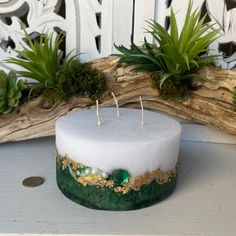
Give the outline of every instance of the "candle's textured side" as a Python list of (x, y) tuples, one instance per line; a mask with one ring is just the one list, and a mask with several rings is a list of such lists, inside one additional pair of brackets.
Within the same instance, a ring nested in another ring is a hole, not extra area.
[(176, 167), (173, 171), (166, 173), (159, 171), (155, 172), (161, 174), (155, 179), (142, 184), (140, 182), (142, 178), (148, 180), (148, 174), (144, 176), (135, 177), (134, 180), (139, 187), (135, 189), (126, 187), (130, 183), (120, 183), (120, 187), (110, 179), (106, 180), (101, 176), (94, 176), (88, 175), (85, 182), (80, 182), (80, 177), (71, 170), (76, 166), (71, 167), (69, 162), (65, 167), (60, 157), (57, 158), (57, 184), (63, 194), (73, 201), (90, 208), (106, 210), (133, 210), (149, 206), (162, 200), (169, 196), (175, 189), (177, 177), (177, 171)]
[(135, 109), (121, 108), (119, 116), (117, 116), (117, 109), (113, 108), (101, 108), (98, 113), (102, 124), (97, 126), (97, 110), (93, 109), (71, 114), (60, 118), (56, 124), (57, 168), (57, 183), (60, 189), (67, 197), (76, 202), (91, 208), (111, 210), (130, 210), (144, 207), (155, 203), (167, 197), (175, 188), (177, 176), (177, 168), (176, 168), (179, 152), (181, 131), (181, 127), (179, 123), (173, 119), (156, 112), (147, 111), (143, 111), (145, 116), (145, 124), (141, 126), (140, 118), (141, 110)]

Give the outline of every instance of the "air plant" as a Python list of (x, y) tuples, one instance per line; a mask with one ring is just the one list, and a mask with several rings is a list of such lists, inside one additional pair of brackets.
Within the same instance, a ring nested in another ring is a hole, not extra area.
[(172, 9), (171, 8), (170, 21), (170, 28), (169, 32), (156, 21), (149, 21), (147, 32), (151, 34), (157, 43), (158, 44), (152, 44), (144, 40), (143, 48), (140, 48), (132, 42), (130, 50), (123, 46), (115, 46), (116, 48), (121, 54), (117, 54), (120, 57), (118, 63), (127, 66), (133, 66), (136, 71), (158, 72), (158, 76), (153, 76), (154, 86), (158, 85), (159, 89), (162, 89), (162, 85), (168, 82), (177, 87), (186, 86), (190, 88), (193, 79), (203, 80), (206, 79), (197, 73), (198, 69), (213, 62), (218, 57), (214, 55), (208, 56), (199, 56), (206, 53), (208, 47), (217, 37), (221, 29), (215, 29), (212, 27), (216, 24), (204, 24), (206, 15), (200, 18), (200, 11), (197, 9), (192, 12), (192, 1), (190, 0), (189, 3), (185, 19), (184, 26), (179, 34), (176, 17)]
[(32, 79), (38, 81), (33, 86), (33, 88), (37, 87), (38, 88), (45, 88), (49, 89), (55, 87), (57, 83), (56, 75), (62, 68), (67, 61), (68, 57), (66, 59), (62, 59), (59, 48), (64, 36), (61, 34), (57, 34), (55, 38), (53, 33), (48, 35), (43, 33), (39, 35), (39, 40), (32, 40), (29, 34), (24, 29), (27, 41), (29, 45), (29, 48), (24, 47), (22, 51), (16, 50), (19, 56), (18, 58), (8, 58), (5, 62), (15, 64), (24, 69), (16, 72), (18, 76)]

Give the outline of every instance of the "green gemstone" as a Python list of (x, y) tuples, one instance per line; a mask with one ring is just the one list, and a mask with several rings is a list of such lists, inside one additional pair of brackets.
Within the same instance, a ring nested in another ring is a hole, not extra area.
[(115, 184), (119, 186), (122, 185), (123, 185), (129, 182), (130, 175), (128, 171), (120, 169), (116, 170), (114, 170), (111, 175), (111, 179), (113, 180)]
[(81, 173), (78, 175), (85, 176), (83, 175), (87, 175), (91, 172), (91, 168), (89, 167), (82, 167), (78, 169), (78, 173)]

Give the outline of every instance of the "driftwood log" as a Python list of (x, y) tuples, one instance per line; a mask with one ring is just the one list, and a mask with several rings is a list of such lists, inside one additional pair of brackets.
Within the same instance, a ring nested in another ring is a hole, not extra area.
[[(227, 70), (223, 70), (212, 67), (205, 67), (199, 72), (208, 78), (208, 82), (198, 83), (199, 89), (193, 92), (192, 97), (186, 101), (181, 103), (162, 99), (158, 96), (158, 91), (152, 88), (149, 73), (135, 73), (129, 68), (124, 68), (117, 65), (117, 58), (111, 57), (99, 59), (92, 62), (93, 66), (101, 70), (106, 74), (107, 80), (107, 90), (100, 101), (103, 107), (113, 106), (114, 102), (111, 93), (112, 91), (116, 95), (120, 105), (128, 107), (139, 107), (139, 96), (142, 96), (144, 107), (150, 109), (159, 110), (189, 120), (191, 120), (217, 128), (231, 134), (236, 134), (236, 115), (235, 106), (233, 105), (232, 96), (236, 82), (236, 72)], [(79, 97), (73, 98), (67, 103), (63, 102), (59, 102), (53, 105), (49, 105), (43, 97), (38, 98), (28, 102), (17, 109), (8, 115), (0, 117), (0, 142), (15, 141), (53, 135), (55, 122), (59, 116), (72, 112), (94, 107), (94, 103), (87, 97)]]

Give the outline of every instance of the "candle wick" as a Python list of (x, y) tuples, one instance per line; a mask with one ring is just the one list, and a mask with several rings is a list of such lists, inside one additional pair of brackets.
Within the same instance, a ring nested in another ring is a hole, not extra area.
[(119, 109), (119, 105), (117, 100), (116, 97), (113, 92), (111, 93), (115, 102), (117, 110), (117, 115), (119, 118), (120, 114)]
[(139, 97), (141, 108), (141, 115), (142, 113), (141, 120), (141, 127), (145, 126), (144, 125), (144, 111), (143, 106), (142, 97), (141, 96)]
[(96, 100), (96, 111), (97, 121), (97, 125), (100, 126), (101, 125), (99, 113), (99, 109), (98, 100)]

